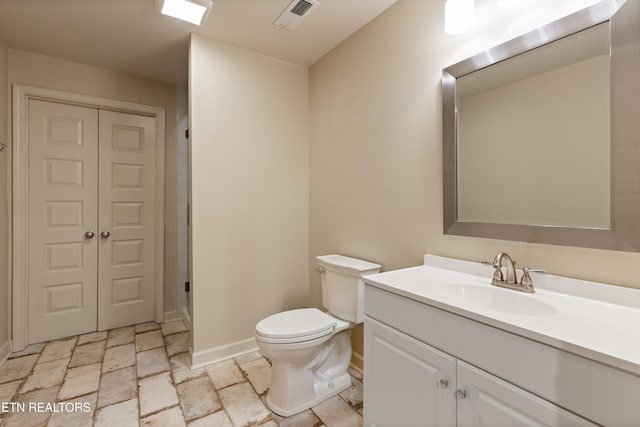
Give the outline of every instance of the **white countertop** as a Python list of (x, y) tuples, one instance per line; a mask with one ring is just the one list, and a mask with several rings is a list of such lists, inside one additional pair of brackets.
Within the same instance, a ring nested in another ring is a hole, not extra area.
[[(527, 294), (490, 285), (493, 269), (489, 265), (425, 255), (425, 265), (366, 276), (363, 281), (367, 284), (404, 297), (451, 312), (458, 315), (585, 357), (640, 376), (640, 290), (631, 289), (542, 274), (532, 274), (536, 293)], [(522, 273), (518, 270), (518, 279)]]

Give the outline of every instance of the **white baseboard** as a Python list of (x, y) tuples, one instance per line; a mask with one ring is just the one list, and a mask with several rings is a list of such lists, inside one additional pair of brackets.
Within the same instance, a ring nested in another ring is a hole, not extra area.
[(350, 364), (350, 368), (354, 370), (360, 374), (363, 375), (363, 370), (364, 362), (363, 355), (360, 354), (352, 351), (352, 355)]
[(172, 311), (168, 312), (165, 312), (164, 315), (164, 320), (162, 321), (166, 322), (178, 320), (182, 319), (182, 315), (177, 311)]
[(3, 344), (0, 348), (0, 366), (5, 362), (11, 353), (11, 340), (9, 340)]
[(197, 352), (193, 352), (193, 349), (189, 349), (191, 369), (197, 368), (245, 354), (254, 351), (259, 350), (254, 337), (216, 347), (206, 350)]

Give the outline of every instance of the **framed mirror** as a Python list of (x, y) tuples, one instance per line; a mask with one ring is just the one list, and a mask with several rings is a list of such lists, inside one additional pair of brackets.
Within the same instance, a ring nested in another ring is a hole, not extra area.
[(640, 1), (604, 0), (594, 5), (444, 69), (442, 85), (443, 91), (444, 230), (446, 234), (627, 251), (640, 251)]

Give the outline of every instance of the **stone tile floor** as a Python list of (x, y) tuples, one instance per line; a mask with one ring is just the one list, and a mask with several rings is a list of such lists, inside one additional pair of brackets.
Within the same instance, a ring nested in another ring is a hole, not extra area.
[(259, 351), (190, 371), (186, 362), (189, 334), (181, 320), (161, 324), (147, 323), (32, 345), (22, 352), (12, 354), (0, 368), (0, 427), (55, 426), (73, 427), (86, 426), (163, 426), (221, 427), (226, 426), (301, 427), (332, 426), (344, 427), (362, 426), (362, 377), (352, 371), (353, 386), (342, 393), (302, 413), (286, 418), (275, 415), (263, 404), (270, 382), (271, 364)]

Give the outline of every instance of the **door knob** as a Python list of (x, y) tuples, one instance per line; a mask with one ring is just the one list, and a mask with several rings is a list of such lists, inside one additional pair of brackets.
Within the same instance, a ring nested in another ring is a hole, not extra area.
[(85, 233), (85, 237), (89, 239), (93, 238), (95, 235), (96, 234), (92, 231), (88, 231)]
[(101, 232), (101, 236), (104, 238), (108, 238), (110, 236), (110, 232), (106, 230)]

